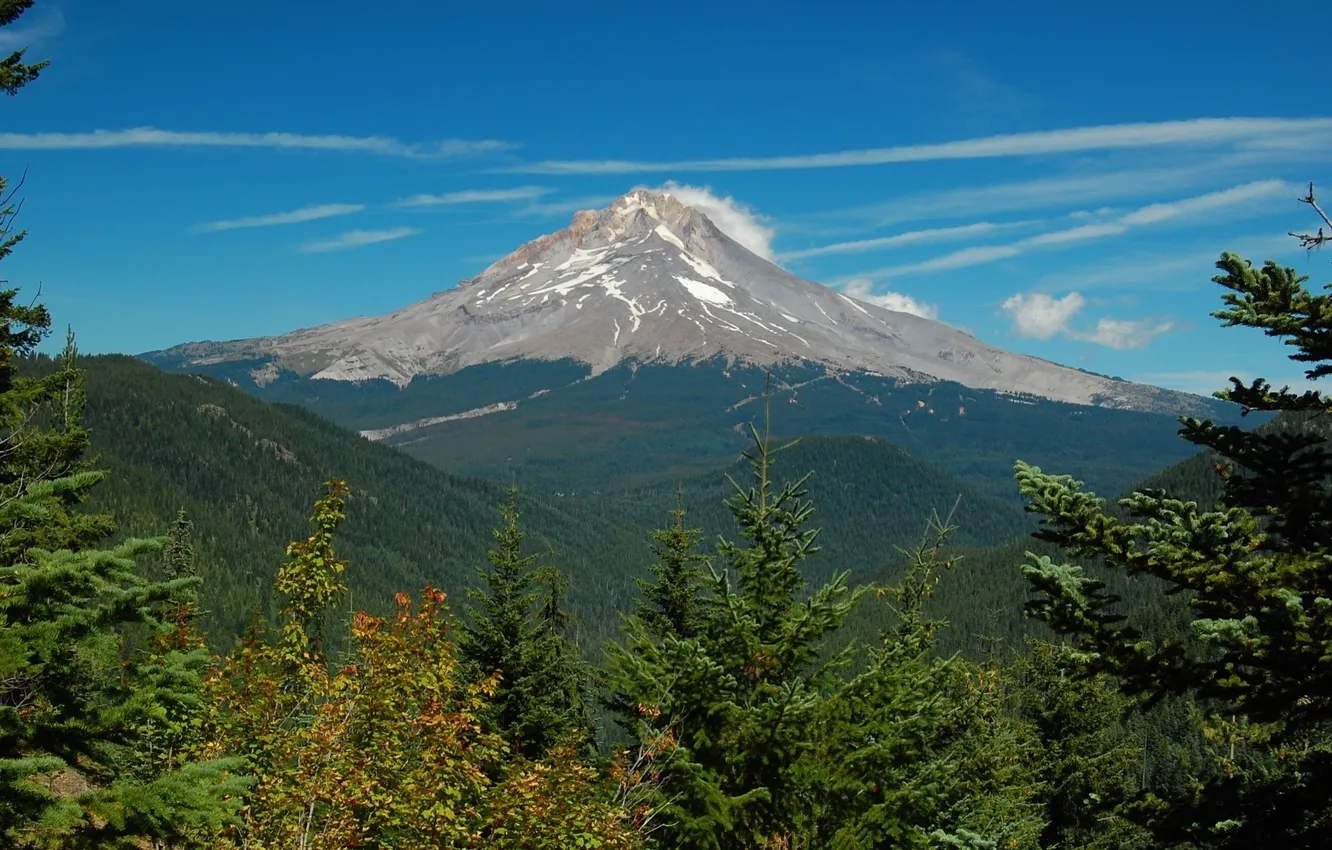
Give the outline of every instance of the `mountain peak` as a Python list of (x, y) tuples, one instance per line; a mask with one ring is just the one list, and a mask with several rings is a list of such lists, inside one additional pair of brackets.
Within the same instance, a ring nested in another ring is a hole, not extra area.
[(864, 303), (821, 285), (800, 279), (739, 245), (706, 217), (671, 193), (638, 188), (618, 198), (603, 210), (578, 211), (566, 228), (537, 238), (458, 286), (384, 316), (346, 321), (272, 338), (179, 347), (178, 357), (222, 359), (256, 358), (318, 378), (336, 380), (386, 379), (402, 386), (418, 375), (445, 374), (478, 363), (522, 359), (583, 361), (597, 374), (624, 360), (665, 363), (695, 362), (717, 357), (763, 365), (796, 361), (819, 364), (837, 372), (871, 372), (914, 382), (939, 380), (1078, 403), (1126, 407), (1149, 405), (1163, 391), (1109, 379), (995, 348), (940, 322)]
[(683, 243), (685, 230), (695, 229), (702, 233), (721, 233), (701, 212), (683, 204), (670, 193), (639, 188), (619, 197), (609, 207), (599, 210), (580, 210), (574, 214), (568, 226), (561, 230), (534, 239), (498, 261), (476, 278), (462, 282), (464, 286), (497, 272), (534, 263), (563, 243), (577, 249), (589, 245), (608, 245), (634, 238), (642, 238), (654, 230), (668, 242)]

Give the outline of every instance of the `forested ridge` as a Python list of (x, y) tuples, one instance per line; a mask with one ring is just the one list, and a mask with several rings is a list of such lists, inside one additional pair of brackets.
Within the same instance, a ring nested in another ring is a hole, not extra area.
[[(402, 389), (382, 379), (357, 382), (317, 380), (284, 373), (257, 385), (258, 362), (200, 363), (148, 353), (146, 360), (172, 372), (203, 373), (221, 378), (264, 400), (298, 404), (352, 430), (410, 427), (380, 438), (441, 469), (515, 481), (533, 489), (579, 495), (604, 495), (607, 489), (667, 487), (725, 466), (745, 449), (744, 423), (760, 418), (766, 386), (779, 434), (813, 436), (872, 436), (892, 443), (971, 488), (1018, 504), (1010, 483), (1012, 457), (1022, 456), (1066, 470), (1108, 492), (1117, 492), (1191, 453), (1174, 436), (1174, 418), (1166, 414), (1084, 406), (968, 388), (945, 382), (910, 382), (873, 374), (840, 374), (803, 362), (764, 368), (715, 358), (677, 365), (625, 362), (592, 377), (583, 363), (535, 361), (480, 364), (444, 376), (419, 376)], [(1235, 425), (1239, 418), (1234, 407), (1213, 402), (1215, 419)], [(499, 404), (513, 404), (513, 409), (435, 421)]]
[[(1258, 429), (1184, 418), (1178, 432), (1199, 453), (1108, 503), (1071, 477), (1012, 459), (1025, 511), (878, 438), (791, 438), (775, 412), (753, 417), (743, 457), (723, 470), (577, 500), (444, 473), (296, 407), (263, 403), (210, 378), (166, 375), (127, 357), (82, 358), (71, 331), (57, 357), (37, 356), (54, 319), (38, 297), (0, 289), (0, 839), (11, 848), (676, 848), (680, 850), (1192, 848), (1323, 848), (1332, 834), (1332, 465), (1324, 395), (1236, 381), (1219, 398), (1276, 418)], [(1314, 293), (1294, 270), (1223, 254), (1216, 264), (1221, 323), (1266, 330), (1317, 378), (1332, 373), (1332, 295)], [(0, 177), (0, 262), (21, 245), (17, 202)], [(44, 69), (19, 51), (0, 61), (0, 89), (14, 95)], [(0, 0), (0, 29), (20, 19), (33, 0)]]
[[(91, 452), (109, 474), (91, 493), (85, 509), (115, 516), (121, 537), (156, 535), (179, 509), (192, 519), (197, 566), (203, 579), (200, 626), (219, 649), (243, 630), (256, 604), (275, 614), (271, 583), (286, 542), (304, 532), (304, 506), (330, 477), (342, 477), (354, 488), (342, 537), (354, 605), (383, 611), (398, 588), (427, 583), (460, 588), (473, 583), (475, 565), (485, 560), (497, 506), (507, 498), (505, 484), (445, 473), (396, 450), (359, 437), (298, 406), (264, 403), (215, 378), (166, 374), (133, 358), (114, 355), (80, 358), (88, 382), (84, 421), (91, 435)], [(817, 580), (845, 567), (858, 577), (901, 571), (900, 549), (917, 541), (924, 516), (956, 507), (960, 527), (953, 543), (975, 547), (1013, 540), (1035, 526), (1018, 505), (979, 492), (880, 438), (814, 437), (802, 439), (776, 459), (776, 469), (793, 476), (814, 469), (809, 486), (823, 534), (822, 551), (810, 557), (809, 574)], [(618, 615), (630, 608), (651, 558), (645, 540), (675, 506), (677, 494), (708, 541), (733, 527), (724, 503), (731, 488), (725, 476), (743, 474), (744, 461), (676, 481), (674, 486), (610, 490), (600, 496), (559, 496), (521, 488), (518, 494), (531, 547), (554, 556), (563, 570), (578, 579), (569, 592), (579, 640), (592, 651), (618, 630)], [(22, 374), (41, 377), (57, 367), (52, 358), (36, 357), (20, 361)]]

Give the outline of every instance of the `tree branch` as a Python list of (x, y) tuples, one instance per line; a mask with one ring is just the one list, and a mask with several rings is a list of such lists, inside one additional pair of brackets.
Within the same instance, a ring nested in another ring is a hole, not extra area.
[[(1324, 227), (1320, 227), (1316, 233), (1299, 233), (1292, 231), (1287, 233), (1300, 241), (1301, 247), (1312, 250), (1332, 240), (1332, 233), (1325, 233)], [(1307, 196), (1298, 200), (1311, 206), (1321, 219), (1328, 231), (1332, 231), (1332, 221), (1317, 202), (1314, 191), (1314, 185), (1311, 181), (1309, 185), (1309, 192)]]

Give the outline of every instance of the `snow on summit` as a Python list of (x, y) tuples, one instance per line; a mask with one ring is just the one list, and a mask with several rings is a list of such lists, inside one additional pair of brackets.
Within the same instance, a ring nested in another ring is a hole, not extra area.
[(517, 359), (573, 359), (587, 363), (595, 374), (627, 359), (643, 362), (685, 363), (720, 356), (763, 365), (796, 360), (820, 364), (835, 370), (872, 372), (917, 381), (946, 380), (981, 389), (1028, 393), (1062, 401), (1123, 407), (1153, 407), (1162, 399), (1158, 389), (1109, 379), (995, 348), (937, 321), (872, 305), (793, 275), (748, 250), (720, 230), (708, 217), (670, 193), (637, 189), (602, 210), (577, 212), (568, 227), (531, 241), (458, 286), (380, 317), (355, 319), (271, 337), (224, 343), (190, 343), (162, 353), (203, 362), (259, 358), (316, 379), (351, 381), (382, 377), (403, 387), (417, 375), (449, 373), (478, 363)]

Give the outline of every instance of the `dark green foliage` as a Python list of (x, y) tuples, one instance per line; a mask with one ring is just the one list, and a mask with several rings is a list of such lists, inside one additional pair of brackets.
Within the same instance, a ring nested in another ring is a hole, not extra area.
[[(216, 649), (226, 647), (244, 628), (256, 603), (274, 618), (271, 587), (286, 541), (305, 536), (302, 508), (330, 477), (345, 476), (353, 487), (353, 508), (341, 531), (352, 606), (383, 613), (397, 589), (433, 583), (457, 596), (474, 581), (474, 567), (486, 557), (495, 503), (504, 498), (504, 486), (445, 474), (390, 448), (361, 439), (298, 407), (265, 404), (215, 379), (165, 374), (130, 357), (80, 357), (89, 377), (86, 416), (95, 450), (113, 474), (93, 492), (87, 508), (113, 514), (126, 534), (156, 535), (183, 507), (190, 519), (198, 573), (202, 576), (200, 626)], [(881, 439), (827, 437), (804, 439), (776, 459), (780, 470), (816, 472), (807, 483), (825, 533), (804, 566), (811, 581), (823, 582), (839, 569), (851, 569), (856, 580), (896, 581), (902, 572), (895, 547), (912, 545), (922, 517), (960, 501), (956, 542), (972, 548), (1018, 537), (1033, 526), (1020, 507), (985, 495)], [(550, 547), (561, 553), (561, 567), (574, 578), (568, 602), (575, 640), (593, 654), (635, 599), (633, 578), (643, 577), (643, 539), (677, 500), (674, 488), (654, 488), (595, 498), (519, 493), (525, 524), (537, 551)], [(998, 566), (948, 575), (949, 590), (936, 599), (958, 628), (944, 635), (951, 648), (981, 629), (991, 610), (1002, 603), (1015, 613), (1023, 585)], [(730, 528), (725, 471), (739, 472), (739, 465), (727, 464), (680, 483), (684, 506), (706, 541)], [(54, 361), (25, 360), (25, 374), (44, 375)], [(340, 632), (345, 617), (334, 613), (328, 627)], [(882, 624), (870, 622), (862, 633), (871, 640)]]
[[(49, 60), (36, 63), (24, 63), (25, 49), (19, 49), (0, 60), (0, 90), (15, 96), (20, 89), (37, 78), (42, 70), (49, 64)], [(34, 0), (0, 0), (0, 28), (13, 24), (27, 11), (33, 6)], [(0, 260), (7, 253), (5, 249), (13, 246), (0, 240)], [(0, 194), (3, 194), (3, 183), (0, 181)], [(4, 213), (0, 211), (0, 219), (4, 218)], [(1, 234), (4, 227), (0, 227)]]
[(807, 785), (820, 801), (811, 829), (810, 846), (864, 850), (885, 847), (1035, 848), (1041, 822), (1034, 765), (1040, 752), (1032, 732), (1007, 712), (998, 669), (936, 654), (935, 637), (944, 623), (927, 615), (926, 604), (951, 561), (943, 559), (943, 543), (953, 527), (936, 517), (921, 544), (910, 554), (910, 567), (900, 583), (875, 593), (890, 598), (892, 623), (869, 648), (865, 671), (849, 679), (826, 704), (809, 733), (817, 753), (808, 762)]
[[(287, 542), (306, 535), (304, 508), (329, 478), (345, 477), (352, 489), (350, 516), (340, 530), (352, 605), (373, 612), (389, 611), (396, 591), (432, 583), (460, 596), (491, 541), (494, 505), (506, 497), (504, 485), (445, 474), (390, 448), (364, 440), (301, 408), (263, 403), (217, 380), (166, 374), (131, 357), (101, 356), (79, 358), (89, 377), (86, 416), (94, 450), (113, 472), (93, 493), (87, 508), (113, 514), (125, 534), (157, 535), (183, 507), (192, 524), (191, 538), (198, 572), (203, 578), (200, 625), (216, 649), (226, 647), (245, 627), (257, 603), (271, 619), (278, 614), (271, 587)], [(560, 550), (565, 570), (578, 578), (568, 603), (585, 630), (615, 623), (615, 612), (631, 605), (632, 579), (621, 566), (640, 554), (642, 535), (615, 519), (571, 501), (524, 492), (519, 496), (525, 522), (536, 546)], [(24, 374), (43, 375), (56, 365), (46, 358), (24, 361)], [(329, 619), (330, 633), (341, 632), (346, 617), (334, 612)]]
[(671, 511), (671, 525), (651, 532), (652, 550), (657, 559), (649, 569), (654, 581), (637, 579), (642, 599), (635, 601), (635, 612), (656, 640), (670, 635), (688, 639), (699, 633), (704, 612), (701, 596), (710, 563), (710, 557), (696, 550), (703, 532), (686, 526), (687, 511), (682, 507), (682, 495), (677, 492), (677, 507)]
[(1080, 663), (1062, 646), (1046, 642), (1034, 642), (1029, 652), (1015, 656), (1010, 674), (1016, 680), (1020, 717), (1031, 725), (1037, 740), (1037, 769), (1041, 782), (1045, 825), (1040, 838), (1044, 850), (1129, 850), (1148, 847), (1148, 835), (1119, 810), (1138, 788), (1135, 780), (1140, 754), (1127, 742), (1119, 720), (1128, 704), (1104, 675), (1080, 675)]
[[(1186, 418), (1181, 435), (1215, 454), (1224, 484), (1217, 506), (1211, 509), (1151, 489), (1120, 500), (1121, 520), (1070, 477), (1049, 475), (1023, 463), (1017, 466), (1020, 488), (1044, 519), (1040, 535), (1075, 557), (1098, 557), (1110, 568), (1126, 574), (1152, 576), (1188, 602), (1189, 633), (1154, 637), (1118, 607), (1116, 597), (1079, 567), (1033, 555), (1024, 571), (1039, 595), (1030, 612), (1070, 638), (1089, 670), (1117, 676), (1124, 694), (1149, 706), (1172, 697), (1196, 697), (1216, 768), (1198, 775), (1180, 792), (1165, 794), (1144, 812), (1158, 842), (1192, 842), (1201, 847), (1322, 847), (1332, 827), (1332, 682), (1326, 661), (1332, 654), (1332, 606), (1329, 602), (1329, 566), (1332, 562), (1332, 456), (1317, 429), (1288, 426), (1250, 431)], [(1310, 364), (1310, 378), (1332, 373), (1332, 350), (1321, 327), (1332, 312), (1332, 296), (1310, 294), (1294, 271), (1269, 263), (1260, 270), (1230, 253), (1217, 262), (1226, 308), (1214, 314), (1226, 324), (1261, 328), (1297, 349), (1291, 358)], [(1253, 410), (1290, 414), (1332, 410), (1320, 392), (1275, 391), (1261, 379), (1246, 387), (1235, 379), (1232, 389), (1218, 394)]]
[(809, 819), (810, 804), (800, 780), (808, 733), (841, 665), (824, 658), (830, 638), (850, 612), (859, 594), (848, 589), (844, 572), (806, 598), (801, 562), (816, 549), (817, 530), (806, 528), (812, 509), (799, 481), (777, 488), (770, 475), (774, 450), (765, 438), (752, 431), (756, 447), (750, 455), (753, 483), (748, 489), (736, 484), (729, 503), (741, 541), (719, 540), (716, 552), (724, 568), (711, 570), (694, 601), (703, 613), (694, 636), (654, 631), (642, 618), (630, 616), (625, 623), (626, 644), (609, 646), (607, 683), (621, 722), (642, 749), (670, 740), (670, 755), (663, 767), (658, 803), (671, 827), (662, 830), (662, 843), (678, 848), (767, 847), (768, 842), (790, 840), (794, 825)]
[(584, 744), (592, 739), (592, 722), (586, 695), (588, 674), (566, 634), (567, 616), (562, 609), (566, 579), (552, 565), (538, 567), (538, 556), (526, 554), (515, 488), (500, 511), (501, 525), (494, 530), (495, 546), (488, 554), (489, 567), (477, 570), (481, 585), (468, 591), (475, 605), (469, 606), (460, 641), (461, 658), (479, 680), (497, 676), (486, 715), (492, 729), (506, 739), (517, 754), (537, 759), (571, 736)]
[[(915, 547), (922, 518), (955, 506), (955, 521), (959, 525), (953, 545), (989, 546), (1018, 538), (1035, 528), (1018, 503), (997, 499), (917, 458), (884, 439), (859, 437), (802, 437), (772, 460), (782, 475), (797, 475), (813, 471), (804, 484), (817, 507), (821, 530), (820, 549), (807, 557), (804, 568), (811, 582), (824, 582), (841, 569), (849, 569), (858, 581), (890, 563), (900, 576), (899, 549)], [(687, 510), (692, 522), (709, 540), (735, 527), (725, 501), (734, 493), (727, 477), (745, 474), (747, 462), (742, 458), (726, 466), (682, 480), (675, 490), (660, 487), (636, 489), (622, 495), (598, 497), (592, 501), (639, 529), (648, 529), (677, 504)]]
[[(586, 366), (568, 361), (477, 365), (445, 376), (419, 377), (401, 391), (384, 380), (353, 384), (302, 378), (288, 372), (260, 387), (251, 374), (261, 362), (191, 366), (153, 353), (144, 357), (169, 369), (201, 370), (234, 380), (238, 386), (264, 399), (301, 404), (351, 429), (384, 428), (477, 409), (500, 402), (515, 402), (518, 409), (420, 427), (386, 439), (417, 457), (449, 471), (508, 479), (542, 490), (583, 495), (631, 486), (672, 486), (682, 478), (724, 467), (744, 449), (744, 424), (756, 414), (767, 370), (715, 360), (682, 366), (624, 363), (593, 377)], [(834, 374), (821, 367), (798, 364), (774, 368), (774, 397), (783, 434), (815, 436), (860, 435), (886, 438), (921, 459), (1002, 500), (1016, 501), (1008, 484), (1013, 456), (1064, 468), (1110, 492), (1118, 492), (1189, 453), (1172, 435), (1175, 411), (1140, 413), (1015, 397), (948, 384), (916, 384), (868, 374)], [(1212, 402), (1220, 420), (1237, 420), (1237, 415)]]
[(167, 579), (175, 579), (197, 575), (196, 556), (191, 540), (193, 524), (187, 519), (184, 509), (181, 509), (169, 529), (166, 544), (163, 550), (163, 564)]
[[(91, 469), (84, 457), (89, 438), (82, 424), (83, 382), (71, 333), (61, 356), (40, 376), (18, 376), (18, 366), (50, 331), (50, 316), (43, 305), (18, 303), (18, 289), (0, 291), (0, 704), (0, 840), (16, 848), (91, 848), (139, 846), (148, 838), (179, 844), (216, 831), (235, 814), (237, 803), (226, 798), (243, 790), (244, 782), (229, 773), (240, 765), (229, 759), (201, 762), (156, 757), (161, 721), (197, 700), (204, 654), (185, 650), (163, 652), (148, 660), (125, 656), (126, 640), (136, 629), (158, 639), (173, 629), (159, 613), (190, 603), (197, 578), (182, 577), (164, 582), (149, 581), (137, 571), (134, 559), (160, 546), (161, 540), (128, 539), (110, 550), (92, 546), (112, 529), (109, 518), (74, 510), (103, 475)], [(19, 52), (0, 64), (0, 86), (12, 93), (36, 76), (41, 66), (23, 66)], [(15, 206), (0, 212), (0, 259), (8, 255), (23, 235), (12, 231)], [(13, 22), (31, 3), (0, 2), (0, 28)]]
[[(84, 498), (89, 487), (103, 476), (88, 470), (83, 460), (89, 445), (89, 435), (82, 422), (84, 376), (76, 365), (77, 351), (70, 333), (64, 350), (49, 373), (40, 377), (18, 376), (16, 359), (30, 354), (49, 329), (49, 316), (42, 305), (22, 306), (15, 303), (19, 291), (11, 289), (0, 293), (0, 425), (5, 439), (0, 444), (0, 549), (0, 563), (11, 563), (33, 546), (53, 550), (91, 545), (106, 536), (113, 528), (110, 518), (73, 510)], [(31, 482), (69, 479), (77, 475), (77, 483), (36, 494), (28, 489)]]

